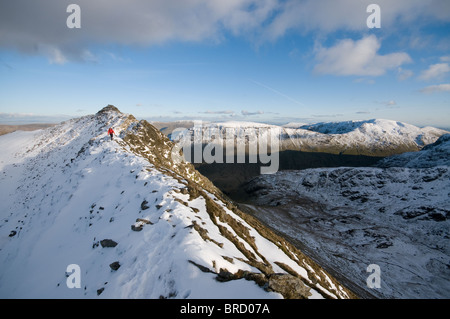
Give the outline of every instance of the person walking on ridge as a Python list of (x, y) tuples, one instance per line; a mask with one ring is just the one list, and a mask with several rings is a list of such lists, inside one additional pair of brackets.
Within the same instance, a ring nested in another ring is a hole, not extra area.
[(112, 128), (111, 126), (108, 130), (108, 134), (110, 135), (111, 139), (112, 140), (113, 140), (113, 136), (115, 133), (113, 129)]

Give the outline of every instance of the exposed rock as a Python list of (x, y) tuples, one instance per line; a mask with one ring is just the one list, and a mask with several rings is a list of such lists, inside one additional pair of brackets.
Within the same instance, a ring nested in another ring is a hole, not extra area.
[(131, 225), (131, 229), (134, 231), (140, 231), (144, 228), (143, 227), (142, 225), (135, 226), (137, 225)]
[(218, 276), (217, 274), (216, 280), (220, 282), (224, 282), (236, 279), (236, 276), (232, 273), (225, 269), (221, 268), (219, 271)]
[(210, 269), (195, 262), (191, 260), (188, 260), (188, 262), (194, 265), (198, 268), (203, 272), (210, 273), (214, 273), (214, 272), (210, 270)]
[(375, 247), (379, 249), (384, 249), (389, 247), (393, 245), (393, 243), (389, 242), (383, 242), (379, 244)]
[(115, 271), (119, 269), (120, 267), (120, 263), (117, 261), (114, 262), (109, 265), (112, 270)]
[(113, 105), (109, 105), (111, 104), (108, 105), (100, 110), (96, 113), (99, 114), (110, 112), (114, 112), (121, 113), (119, 109)]
[(446, 216), (440, 213), (431, 213), (428, 215), (428, 219), (433, 220), (439, 222), (444, 221), (446, 220)]
[(312, 295), (310, 292), (310, 288), (305, 285), (299, 278), (288, 274), (270, 274), (268, 284), (268, 290), (270, 290), (281, 293), (285, 299), (305, 299)]
[(115, 247), (118, 243), (110, 239), (103, 239), (105, 240), (101, 240), (100, 243), (102, 247)]
[(261, 287), (266, 288), (268, 288), (268, 280), (266, 276), (262, 273), (256, 273), (248, 272), (244, 275), (244, 279), (253, 281)]
[(154, 224), (147, 219), (136, 218), (136, 223), (133, 225), (131, 225), (131, 229), (134, 231), (141, 231), (145, 225), (149, 225), (148, 224), (152, 225)]
[(142, 224), (148, 224), (152, 225), (153, 223), (147, 219), (138, 218), (137, 217), (136, 222), (144, 223)]
[(143, 210), (147, 210), (145, 209), (151, 208), (147, 205), (148, 203), (148, 201), (144, 200), (141, 204), (141, 209)]

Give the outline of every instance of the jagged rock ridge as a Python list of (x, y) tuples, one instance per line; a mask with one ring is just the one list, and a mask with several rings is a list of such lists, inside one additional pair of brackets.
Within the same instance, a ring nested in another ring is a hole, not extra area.
[[(35, 132), (16, 132), (1, 137), (0, 144), (4, 151), (0, 159), (2, 170), (0, 181), (1, 190), (7, 199), (0, 204), (2, 214), (0, 224), (0, 295), (4, 298), (228, 298), (353, 298), (354, 294), (288, 242), (268, 229), (255, 219), (243, 213), (190, 164), (172, 161), (173, 143), (146, 121), (140, 121), (112, 106), (108, 106), (96, 114), (70, 120), (48, 129)], [(77, 264), (80, 268), (80, 288), (67, 288), (67, 265)], [(106, 134), (108, 127), (113, 127), (117, 134), (112, 142)]]

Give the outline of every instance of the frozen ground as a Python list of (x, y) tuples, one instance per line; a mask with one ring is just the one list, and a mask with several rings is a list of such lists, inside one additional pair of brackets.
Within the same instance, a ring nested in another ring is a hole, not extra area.
[[(346, 298), (352, 295), (335, 280), (297, 250), (255, 222), (247, 220), (190, 166), (174, 165), (170, 160), (171, 142), (147, 123), (137, 121), (132, 117), (110, 109), (97, 114), (68, 121), (49, 129), (31, 132), (15, 132), (0, 137), (0, 189), (2, 196), (0, 203), (0, 298), (283, 298), (283, 293), (270, 289), (272, 274), (294, 275), (299, 279), (295, 283), (306, 289), (308, 298)], [(68, 288), (67, 281), (78, 282), (72, 270), (66, 268), (73, 263), (79, 266), (80, 288)], [(112, 142), (105, 133), (112, 125), (117, 134)]]
[[(441, 137), (435, 144), (427, 146), (421, 152), (407, 153), (387, 159), (378, 165), (384, 167), (316, 169), (297, 171), (285, 171), (259, 177), (247, 184), (246, 189), (251, 198), (248, 206), (258, 218), (290, 238), (306, 252), (361, 295), (374, 296), (384, 298), (450, 298), (450, 176), (449, 162), (450, 154), (450, 134)], [(365, 284), (369, 274), (366, 270), (369, 264), (378, 264), (381, 270), (381, 289), (371, 289)]]

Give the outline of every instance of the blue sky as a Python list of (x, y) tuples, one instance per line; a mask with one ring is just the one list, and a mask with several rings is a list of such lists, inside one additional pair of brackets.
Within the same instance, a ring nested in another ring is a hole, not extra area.
[[(450, 1), (442, 0), (415, 1), (409, 0), (388, 1), (342, 0), (243, 0), (125, 1), (49, 0), (32, 1), (17, 0), (0, 2), (0, 122), (48, 121), (94, 113), (108, 104), (113, 104), (123, 112), (151, 120), (240, 120), (275, 123), (339, 121), (381, 118), (402, 121), (421, 126), (430, 125), (450, 129)], [(381, 10), (381, 28), (368, 29), (366, 7), (372, 3), (378, 4)], [(68, 29), (66, 21), (70, 14), (65, 11), (70, 3), (79, 4), (81, 28)]]

